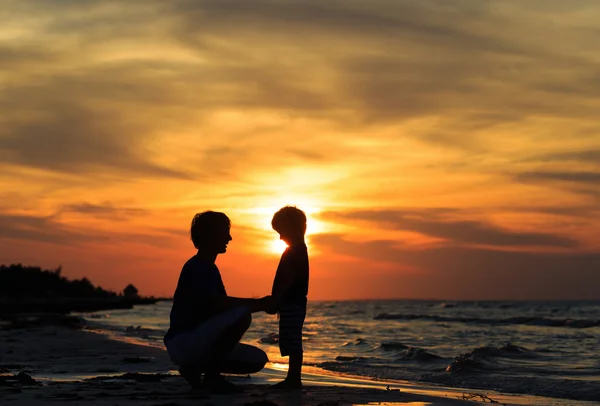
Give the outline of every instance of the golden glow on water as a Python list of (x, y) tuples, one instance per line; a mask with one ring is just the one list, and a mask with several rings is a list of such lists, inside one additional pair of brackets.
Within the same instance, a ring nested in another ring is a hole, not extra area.
[(280, 371), (288, 371), (289, 365), (287, 364), (274, 362), (269, 365), (274, 369)]

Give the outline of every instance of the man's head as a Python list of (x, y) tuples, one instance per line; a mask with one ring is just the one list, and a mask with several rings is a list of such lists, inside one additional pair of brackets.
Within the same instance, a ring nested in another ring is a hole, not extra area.
[(226, 251), (228, 242), (232, 240), (230, 233), (231, 221), (224, 213), (211, 211), (206, 211), (201, 213), (197, 213), (194, 217), (191, 224), (191, 238), (196, 248), (205, 250), (215, 254), (225, 253)]
[(304, 241), (304, 237), (306, 230), (307, 221), (305, 213), (301, 210), (294, 206), (285, 206), (275, 213), (271, 222), (273, 229), (279, 233), (281, 239), (290, 245), (296, 242)]

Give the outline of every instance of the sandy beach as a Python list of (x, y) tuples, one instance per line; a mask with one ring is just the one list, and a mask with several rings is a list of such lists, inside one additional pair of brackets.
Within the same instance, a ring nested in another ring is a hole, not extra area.
[[(67, 402), (79, 405), (211, 405), (353, 405), (377, 404), (446, 406), (447, 405), (471, 405), (477, 402), (517, 405), (574, 405), (572, 401), (446, 388), (405, 382), (394, 382), (360, 379), (326, 372), (316, 368), (306, 368), (304, 376), (305, 387), (301, 392), (281, 393), (269, 390), (269, 385), (281, 380), (284, 374), (284, 366), (270, 363), (262, 372), (249, 377), (231, 377), (235, 382), (245, 387), (245, 394), (223, 396), (191, 391), (174, 369), (164, 348), (148, 346), (122, 338), (114, 339), (102, 332), (46, 323), (15, 328), (5, 326), (0, 332), (0, 393), (3, 405), (36, 405), (48, 402), (54, 404)], [(582, 405), (593, 403), (577, 402)]]

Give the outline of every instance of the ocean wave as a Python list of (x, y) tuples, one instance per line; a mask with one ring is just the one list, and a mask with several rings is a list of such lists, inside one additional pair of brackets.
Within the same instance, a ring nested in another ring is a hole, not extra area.
[(455, 317), (432, 315), (404, 314), (397, 314), (381, 313), (373, 317), (376, 320), (427, 320), (439, 322), (454, 322), (478, 324), (493, 325), (526, 325), (550, 327), (585, 328), (596, 327), (600, 326), (600, 320), (588, 319), (553, 319), (541, 317), (525, 317), (525, 316), (500, 319), (490, 319), (471, 317)]
[(399, 361), (404, 361), (408, 360), (415, 361), (430, 361), (443, 359), (444, 358), (432, 353), (425, 349), (416, 347), (408, 347), (405, 351), (402, 357), (396, 360)]
[(386, 379), (406, 380), (441, 384), (447, 386), (473, 389), (494, 390), (509, 393), (523, 393), (532, 395), (586, 401), (600, 401), (600, 394), (598, 382), (584, 381), (577, 379), (542, 379), (538, 377), (509, 374), (503, 375), (496, 373), (453, 374), (445, 372), (431, 372), (419, 373), (408, 370), (406, 368), (386, 365), (367, 365), (359, 363), (324, 362), (315, 365), (327, 370), (356, 375)]
[(350, 342), (345, 342), (345, 343), (341, 345), (345, 347), (348, 346), (352, 345), (356, 346), (359, 346), (367, 344), (367, 340), (359, 337), (354, 340)]
[(368, 360), (371, 358), (359, 356), (338, 356), (334, 359), (337, 361), (345, 362), (349, 362), (362, 361)]
[(473, 372), (474, 370), (487, 369), (491, 368), (490, 359), (498, 357), (513, 357), (517, 356), (524, 357), (535, 357), (534, 353), (523, 347), (508, 343), (500, 347), (486, 346), (476, 348), (468, 353), (462, 354), (455, 358), (447, 367), (445, 372)]
[(397, 342), (383, 342), (377, 348), (387, 353), (391, 352), (400, 357), (395, 359), (396, 362), (411, 360), (412, 361), (429, 361), (443, 359), (442, 357), (430, 352), (429, 350), (417, 347), (410, 346)]
[(382, 349), (384, 351), (394, 351), (405, 350), (409, 348), (410, 347), (406, 345), (401, 343), (395, 342), (382, 342), (378, 348)]

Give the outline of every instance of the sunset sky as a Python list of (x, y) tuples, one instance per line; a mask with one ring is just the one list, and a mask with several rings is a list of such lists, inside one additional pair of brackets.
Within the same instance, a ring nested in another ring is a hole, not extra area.
[(172, 295), (182, 264), (195, 252), (189, 237), (189, 224), (196, 211), (221, 210), (231, 217), (233, 242), (217, 262), (230, 295), (259, 296), (269, 293), (278, 259), (277, 234), (269, 228), (272, 214), (284, 204), (295, 204), (309, 213), (310, 299), (397, 298), (482, 299), (600, 299), (600, 2), (593, 0), (488, 1), (484, 0), (168, 1), (0, 0), (0, 264), (19, 263), (53, 268), (62, 264), (64, 274), (120, 291), (131, 281), (143, 294)]

